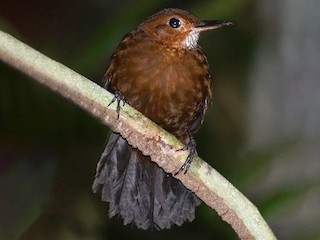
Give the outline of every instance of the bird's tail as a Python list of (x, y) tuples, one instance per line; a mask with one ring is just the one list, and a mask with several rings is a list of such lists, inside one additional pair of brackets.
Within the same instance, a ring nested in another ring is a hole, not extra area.
[(140, 151), (131, 147), (126, 140), (116, 133), (112, 133), (105, 149), (97, 166), (97, 170), (92, 189), (95, 193), (101, 190), (102, 200), (110, 203), (109, 208), (109, 216), (110, 218), (118, 214), (123, 218), (125, 225), (131, 223), (142, 229), (154, 228), (159, 229), (168, 229), (174, 224), (181, 226), (185, 221), (192, 221), (195, 216), (195, 208), (201, 201), (189, 190), (184, 187), (181, 182), (165, 172), (147, 157), (142, 155)]

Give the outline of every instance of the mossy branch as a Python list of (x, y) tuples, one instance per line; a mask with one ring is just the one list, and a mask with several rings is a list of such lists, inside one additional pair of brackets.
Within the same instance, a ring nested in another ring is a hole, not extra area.
[[(114, 131), (120, 133), (133, 146), (138, 148), (146, 155), (150, 155), (152, 160), (169, 173), (174, 173), (178, 170), (185, 160), (188, 152), (176, 150), (182, 148), (182, 144), (173, 136), (162, 129), (127, 104), (121, 108), (121, 113), (118, 121), (115, 109), (115, 103), (108, 107), (113, 95), (91, 81), (63, 65), (49, 58), (9, 35), (0, 31), (0, 56), (1, 60), (14, 67), (73, 102), (99, 119)], [(186, 174), (178, 174), (176, 177), (188, 188), (194, 192), (204, 202), (218, 213), (224, 221), (228, 222), (237, 233), (240, 239), (275, 239), (275, 237), (255, 206), (230, 183), (214, 169), (201, 159), (197, 157), (194, 161), (188, 173)]]

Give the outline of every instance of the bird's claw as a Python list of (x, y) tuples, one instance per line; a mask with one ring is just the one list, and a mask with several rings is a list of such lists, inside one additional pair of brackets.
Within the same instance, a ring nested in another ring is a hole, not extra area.
[(185, 162), (180, 168), (174, 175), (175, 176), (182, 172), (184, 172), (185, 175), (189, 169), (194, 158), (197, 154), (196, 147), (196, 142), (191, 134), (189, 130), (188, 131), (188, 135), (190, 140), (189, 141), (183, 148), (176, 150), (178, 151), (182, 151), (189, 150), (189, 154)]
[(120, 108), (121, 102), (123, 102), (122, 106), (124, 106), (126, 102), (125, 99), (125, 98), (121, 93), (120, 91), (116, 90), (114, 94), (114, 96), (110, 103), (108, 104), (108, 108), (113, 102), (117, 101), (117, 105), (116, 109), (117, 115), (117, 119), (119, 119), (120, 112)]

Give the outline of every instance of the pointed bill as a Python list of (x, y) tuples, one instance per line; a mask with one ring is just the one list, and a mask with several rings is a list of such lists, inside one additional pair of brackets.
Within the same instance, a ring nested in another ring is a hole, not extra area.
[(221, 20), (203, 20), (205, 21), (201, 21), (194, 29), (194, 32), (200, 32), (204, 31), (217, 29), (221, 27), (228, 26), (234, 25), (233, 24), (233, 23), (229, 21)]

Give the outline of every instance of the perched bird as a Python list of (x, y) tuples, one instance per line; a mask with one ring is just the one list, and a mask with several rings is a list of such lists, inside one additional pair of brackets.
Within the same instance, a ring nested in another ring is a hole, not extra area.
[[(185, 164), (181, 167), (180, 171), (187, 171), (196, 152), (195, 143), (192, 136), (200, 127), (212, 99), (212, 84), (210, 71), (206, 55), (198, 44), (199, 34), (204, 31), (214, 29), (232, 24), (227, 21), (202, 21), (186, 11), (178, 9), (165, 9), (148, 18), (135, 29), (124, 36), (111, 58), (103, 80), (104, 87), (114, 93), (119, 107), (120, 101), (124, 101), (139, 111), (166, 130), (174, 135), (186, 145), (185, 149), (189, 149), (189, 156)], [(125, 225), (131, 223), (142, 229), (154, 228), (159, 230), (169, 228), (173, 225), (181, 225), (186, 221), (193, 221), (195, 213), (195, 207), (201, 203), (194, 193), (184, 187), (181, 182), (165, 172), (137, 149), (130, 146), (125, 139), (113, 132), (97, 166), (97, 171), (93, 186), (93, 192), (101, 191), (102, 200), (110, 203), (109, 208), (109, 218), (119, 214), (123, 219)]]

